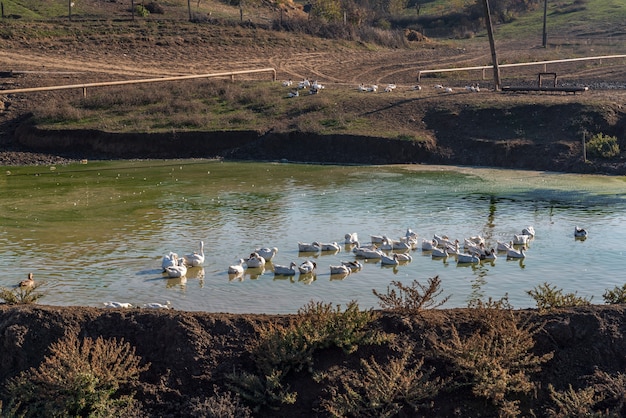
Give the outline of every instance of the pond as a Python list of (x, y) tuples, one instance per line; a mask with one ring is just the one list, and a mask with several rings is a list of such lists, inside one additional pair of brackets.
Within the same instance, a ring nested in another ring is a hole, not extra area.
[[(462, 167), (420, 166), (335, 166), (280, 163), (251, 163), (199, 160), (95, 162), (51, 167), (3, 167), (0, 177), (0, 258), (5, 266), (0, 286), (13, 287), (31, 271), (45, 293), (40, 304), (98, 306), (110, 300), (135, 304), (169, 301), (178, 310), (243, 313), (293, 313), (312, 300), (344, 305), (355, 299), (361, 308), (380, 307), (372, 289), (385, 293), (392, 280), (409, 285), (415, 280), (425, 284), (429, 278), (439, 276), (443, 295), (451, 297), (443, 307), (465, 307), (470, 299), (507, 296), (515, 309), (536, 306), (528, 291), (545, 282), (601, 304), (603, 292), (626, 283), (626, 178)], [(510, 260), (501, 252), (495, 261), (459, 265), (453, 255), (439, 260), (421, 249), (421, 241), (441, 234), (460, 241), (472, 236), (483, 236), (489, 249), (499, 241), (509, 242), (528, 225), (536, 230), (523, 260)], [(330, 266), (357, 259), (349, 246), (343, 244), (346, 233), (357, 233), (362, 246), (368, 243), (373, 235), (385, 235), (396, 240), (409, 229), (418, 234), (418, 249), (408, 251), (413, 260), (394, 267), (381, 266), (380, 260), (361, 260), (364, 268), (345, 277), (330, 274)], [(276, 276), (270, 263), (264, 271), (251, 270), (238, 277), (229, 276), (227, 268), (259, 247), (279, 248), (272, 264), (285, 265), (312, 260), (318, 265), (314, 275)], [(198, 251), (200, 241), (204, 241), (205, 264), (189, 269), (184, 279), (169, 279), (162, 273), (161, 258), (172, 251), (182, 255)], [(298, 242), (341, 243), (338, 252), (299, 253)], [(590, 231), (586, 240), (574, 239), (575, 225)]]

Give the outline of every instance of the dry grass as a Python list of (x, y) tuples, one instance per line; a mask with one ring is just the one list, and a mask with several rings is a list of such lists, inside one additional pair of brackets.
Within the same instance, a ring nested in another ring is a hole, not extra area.
[(398, 281), (392, 281), (390, 286), (387, 287), (387, 293), (383, 294), (373, 289), (373, 294), (379, 298), (379, 304), (383, 310), (401, 313), (412, 314), (416, 314), (420, 312), (424, 309), (432, 309), (437, 308), (446, 303), (450, 296), (447, 296), (440, 300), (437, 299), (443, 291), (441, 288), (441, 281), (438, 276), (428, 279), (428, 285), (423, 285), (415, 279), (409, 287)]

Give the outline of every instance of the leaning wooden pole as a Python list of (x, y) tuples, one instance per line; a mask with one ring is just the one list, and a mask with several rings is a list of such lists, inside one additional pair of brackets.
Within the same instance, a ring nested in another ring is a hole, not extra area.
[(494, 39), (493, 34), (493, 29), (491, 21), (490, 9), (489, 5), (488, 0), (483, 0), (485, 19), (489, 40), (491, 49), (493, 70), (494, 72), (494, 87), (495, 91), (500, 91), (501, 89), (500, 74), (497, 57)]

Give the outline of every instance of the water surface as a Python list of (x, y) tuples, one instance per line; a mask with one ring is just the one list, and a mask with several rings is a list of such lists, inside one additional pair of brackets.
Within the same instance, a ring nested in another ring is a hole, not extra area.
[[(429, 277), (440, 276), (444, 295), (452, 295), (445, 307), (465, 306), (471, 298), (503, 297), (506, 293), (515, 308), (535, 306), (527, 291), (545, 282), (603, 304), (602, 293), (626, 282), (625, 177), (613, 177), (488, 169), (426, 166), (334, 166), (182, 160), (176, 161), (101, 162), (51, 167), (4, 167), (0, 180), (0, 258), (6, 267), (0, 285), (9, 288), (33, 271), (36, 280), (45, 280), (43, 304), (100, 306), (111, 299), (136, 304), (171, 301), (176, 309), (213, 312), (290, 313), (312, 300), (342, 304), (356, 299), (361, 307), (379, 307), (372, 290), (384, 291), (393, 279), (409, 284), (416, 279), (424, 283)], [(475, 265), (458, 265), (453, 257), (436, 260), (419, 249), (411, 252), (412, 262), (392, 269), (370, 260), (361, 271), (339, 280), (329, 274), (329, 265), (356, 258), (347, 246), (335, 254), (299, 254), (297, 242), (342, 242), (346, 233), (356, 232), (364, 245), (373, 234), (399, 238), (409, 228), (428, 240), (435, 234), (461, 240), (481, 234), (491, 248), (498, 241), (508, 241), (529, 224), (538, 232), (523, 261), (499, 259)], [(279, 247), (274, 263), (286, 265), (312, 258), (319, 267), (314, 277), (275, 277), (271, 269), (232, 280), (226, 268), (258, 247)], [(205, 267), (190, 269), (186, 279), (166, 279), (161, 272), (161, 257), (172, 250), (182, 255), (197, 250), (200, 239), (205, 242)], [(576, 224), (590, 230), (586, 241), (574, 240), (573, 231)]]

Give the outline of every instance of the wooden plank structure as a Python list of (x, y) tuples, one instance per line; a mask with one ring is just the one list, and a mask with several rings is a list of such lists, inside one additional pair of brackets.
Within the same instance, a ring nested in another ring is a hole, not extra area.
[[(579, 92), (583, 92), (588, 90), (588, 87), (557, 87), (557, 81), (558, 77), (556, 72), (540, 72), (538, 74), (537, 87), (524, 86), (520, 86), (516, 87), (508, 86), (502, 87), (502, 92), (556, 92), (571, 93), (575, 94)], [(542, 85), (542, 81), (544, 77), (552, 77), (552, 86), (547, 87)]]

